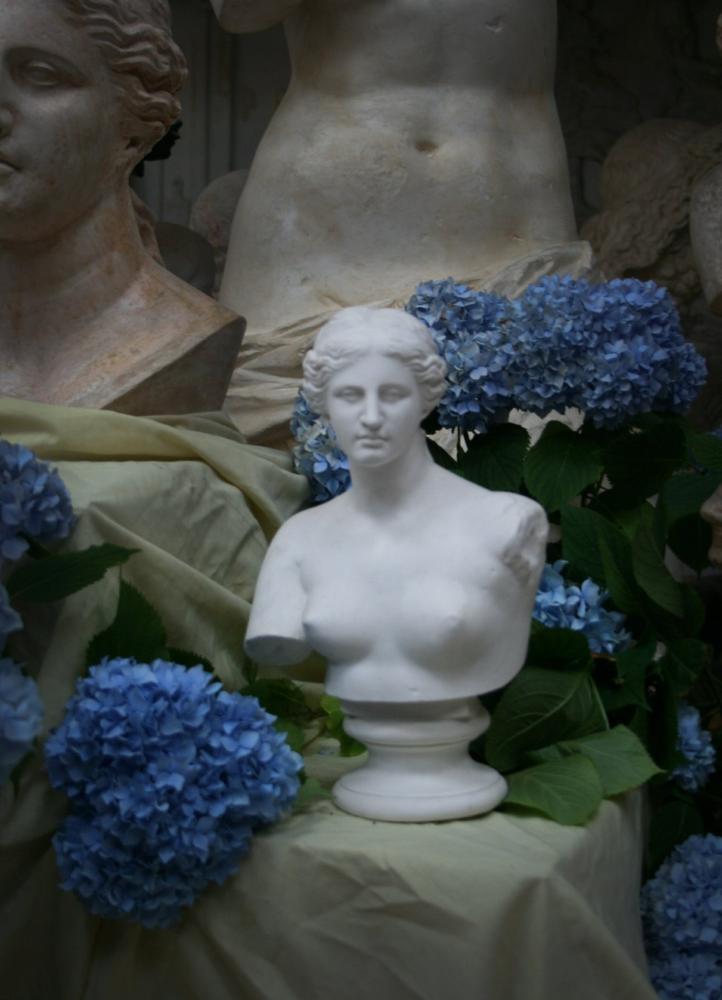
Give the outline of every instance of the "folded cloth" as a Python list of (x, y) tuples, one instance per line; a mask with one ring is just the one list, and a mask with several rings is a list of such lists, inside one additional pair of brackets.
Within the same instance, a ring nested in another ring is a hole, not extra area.
[[(228, 687), (242, 685), (243, 639), (256, 577), (268, 544), (279, 524), (299, 508), (308, 494), (305, 479), (292, 473), (289, 455), (247, 444), (225, 415), (142, 418), (112, 412), (44, 405), (0, 397), (0, 437), (26, 446), (58, 470), (69, 491), (78, 520), (69, 540), (57, 549), (71, 551), (106, 542), (137, 550), (121, 568), (110, 570), (101, 581), (57, 604), (21, 607), (25, 630), (12, 637), (11, 652), (36, 677), (45, 709), (45, 731), (58, 724), (84, 665), (89, 640), (113, 621), (121, 576), (148, 599), (164, 622), (168, 645), (209, 659)], [(38, 756), (23, 772), (17, 792), (8, 783), (0, 795), (0, 1000), (81, 998), (85, 964), (98, 923), (68, 894), (60, 891), (50, 838), (65, 811), (65, 799), (51, 790)]]

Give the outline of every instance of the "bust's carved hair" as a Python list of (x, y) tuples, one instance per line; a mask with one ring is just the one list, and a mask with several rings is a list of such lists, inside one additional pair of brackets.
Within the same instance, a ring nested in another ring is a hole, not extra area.
[(377, 353), (401, 361), (413, 374), (420, 389), (427, 414), (434, 409), (446, 389), (446, 364), (438, 353), (429, 329), (419, 320), (400, 310), (363, 307), (359, 306), (341, 309), (317, 334), (313, 348), (305, 355), (303, 363), (303, 391), (312, 409), (327, 417), (326, 392), (332, 375), (370, 353)]
[(188, 73), (184, 56), (172, 37), (170, 13), (167, 0), (61, 0), (75, 21), (82, 27), (99, 50), (115, 79), (119, 99), (124, 109), (124, 130), (129, 138), (138, 141), (138, 160), (163, 136), (180, 114), (179, 92)]

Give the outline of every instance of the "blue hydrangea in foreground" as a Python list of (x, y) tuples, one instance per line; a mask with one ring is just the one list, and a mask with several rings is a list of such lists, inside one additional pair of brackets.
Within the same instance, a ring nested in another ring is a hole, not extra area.
[(253, 831), (280, 818), (296, 798), (302, 761), (273, 726), (274, 719), (252, 698), (228, 692), (201, 667), (187, 668), (158, 659), (149, 665), (118, 657), (91, 668), (88, 677), (79, 681), (63, 722), (46, 742), (46, 760), (51, 783), (68, 795), (72, 812), (53, 839), (63, 888), (74, 891), (97, 916), (134, 919), (147, 927), (171, 926), (210, 882), (223, 883), (248, 851)]
[(4, 658), (0, 660), (0, 785), (7, 780), (15, 767), (30, 750), (42, 724), (43, 708), (35, 682), (23, 674), (19, 666), (12, 659)]
[(691, 836), (682, 844), (675, 848), (642, 890), (642, 910), (648, 947), (652, 955), (663, 956), (678, 951), (722, 958), (722, 838), (709, 834)]
[(67, 490), (59, 475), (46, 464), (38, 460), (32, 452), (25, 447), (0, 440), (0, 560), (16, 560), (26, 551), (28, 544), (21, 534), (39, 541), (49, 541), (67, 537), (74, 521), (71, 503)]
[(678, 707), (678, 749), (685, 758), (685, 762), (674, 769), (670, 775), (685, 791), (694, 792), (703, 787), (714, 772), (716, 756), (710, 732), (702, 728), (698, 710), (686, 703), (680, 703)]
[(12, 633), (22, 628), (22, 620), (16, 611), (10, 606), (8, 594), (4, 586), (0, 583), (0, 656), (4, 649), (8, 636)]
[(561, 573), (567, 564), (563, 559), (545, 566), (535, 601), (533, 617), (548, 628), (563, 628), (581, 632), (586, 636), (592, 652), (613, 654), (627, 646), (631, 634), (622, 627), (626, 617), (619, 612), (604, 609), (603, 603), (607, 598), (608, 594), (589, 578), (579, 586), (567, 583)]

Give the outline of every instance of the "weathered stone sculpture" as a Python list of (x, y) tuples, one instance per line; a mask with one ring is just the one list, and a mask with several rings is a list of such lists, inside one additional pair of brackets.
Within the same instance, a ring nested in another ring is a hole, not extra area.
[(2, 0), (0, 14), (0, 393), (30, 400), (119, 410), (139, 414), (181, 412), (220, 408), (243, 332), (243, 321), (163, 269), (143, 247), (132, 205), (128, 180), (131, 170), (180, 113), (177, 95), (185, 76), (185, 60), (171, 38), (167, 0)]
[(450, 0), (413, 4), (400, 0), (212, 0), (222, 26), (232, 31), (255, 31), (284, 19), (293, 69), (290, 87), (259, 148), (236, 213), (220, 300), (248, 315), (250, 332), (279, 328), (345, 305), (379, 302), (407, 295), (420, 280), (453, 276), (462, 281), (539, 249), (576, 240), (565, 153), (553, 95), (556, 41), (555, 0)]
[[(680, 303), (690, 302), (700, 295), (702, 288), (693, 248), (695, 239), (712, 245), (719, 242), (713, 220), (720, 210), (707, 203), (703, 215), (699, 214), (703, 203), (709, 201), (709, 195), (694, 196), (698, 186), (707, 187), (706, 176), (722, 162), (722, 126), (708, 127), (695, 122), (679, 119), (655, 119), (635, 127), (621, 137), (610, 150), (603, 167), (601, 179), (602, 211), (583, 225), (582, 234), (592, 244), (599, 268), (609, 277), (625, 275), (654, 280), (667, 286)], [(705, 264), (708, 271), (721, 259), (717, 251)], [(696, 226), (691, 224), (691, 207), (698, 201)], [(706, 283), (711, 302), (715, 280), (711, 277)]]
[(304, 363), (304, 389), (313, 408), (327, 415), (351, 464), (352, 489), (329, 503), (293, 516), (276, 535), (260, 573), (246, 639), (246, 651), (258, 662), (284, 666), (302, 660), (312, 648), (328, 659), (327, 691), (340, 699), (347, 715), (346, 729), (369, 747), (369, 763), (343, 777), (333, 789), (337, 803), (348, 811), (372, 818), (402, 821), (438, 820), (481, 813), (493, 808), (505, 795), (506, 783), (494, 770), (471, 761), (466, 746), (488, 727), (488, 716), (475, 696), (507, 684), (524, 661), (535, 594), (544, 559), (547, 522), (540, 506), (516, 494), (485, 491), (440, 468), (431, 459), (420, 424), (444, 392), (444, 364), (425, 325), (402, 311), (357, 307), (340, 311), (320, 332)]

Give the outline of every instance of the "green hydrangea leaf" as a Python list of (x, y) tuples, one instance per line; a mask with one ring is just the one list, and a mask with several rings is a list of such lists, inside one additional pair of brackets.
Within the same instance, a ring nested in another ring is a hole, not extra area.
[(433, 440), (427, 438), (426, 443), (430, 453), (435, 463), (450, 471), (459, 472), (457, 464), (453, 457), (443, 448)]
[(677, 695), (683, 695), (687, 693), (697, 679), (710, 657), (710, 649), (703, 641), (693, 638), (680, 638), (667, 641), (665, 653), (658, 662), (657, 667), (664, 675)]
[(203, 657), (192, 651), (180, 649), (176, 647), (169, 647), (167, 651), (167, 657), (170, 662), (191, 668), (199, 665), (205, 670), (210, 673), (215, 673), (213, 666), (210, 661)]
[(250, 675), (251, 679), (241, 690), (241, 694), (257, 698), (261, 706), (268, 712), (283, 721), (303, 725), (310, 720), (312, 713), (307, 703), (302, 689), (298, 684), (287, 678), (262, 678), (253, 673), (245, 672), (246, 680)]
[(610, 712), (629, 706), (636, 706), (648, 711), (650, 707), (646, 695), (647, 670), (654, 657), (656, 646), (656, 640), (649, 640), (617, 654), (615, 658), (619, 684), (616, 688), (601, 690), (602, 698), (606, 711)]
[(123, 564), (138, 550), (105, 543), (77, 552), (48, 556), (20, 567), (11, 574), (6, 585), (11, 600), (33, 603), (44, 603), (60, 600), (100, 580), (109, 569)]
[(523, 478), (524, 458), (529, 445), (529, 436), (525, 428), (512, 424), (501, 424), (491, 427), (488, 432), (473, 439), (467, 452), (460, 457), (458, 470), (467, 480), (491, 490), (518, 491)]
[(294, 722), (287, 720), (278, 719), (275, 724), (275, 728), (277, 731), (285, 734), (288, 746), (293, 750), (300, 753), (303, 749), (305, 744), (305, 732), (303, 727)]
[(339, 699), (325, 694), (320, 701), (320, 706), (326, 714), (325, 725), (325, 734), (339, 741), (340, 749), (340, 756), (345, 757), (357, 756), (365, 752), (366, 748), (363, 744), (347, 734), (343, 727), (344, 714)]
[(529, 666), (551, 669), (581, 671), (591, 668), (592, 658), (586, 637), (580, 632), (562, 628), (548, 628), (534, 621), (526, 661)]
[(648, 875), (651, 876), (672, 850), (676, 846), (686, 840), (689, 836), (705, 834), (706, 830), (703, 816), (694, 802), (677, 799), (673, 799), (656, 808), (652, 814), (648, 839), (647, 863)]
[(722, 440), (711, 433), (690, 435), (689, 442), (689, 448), (691, 455), (696, 462), (711, 472), (722, 474)]
[(566, 741), (558, 745), (562, 753), (581, 754), (589, 759), (597, 770), (605, 797), (618, 795), (644, 784), (652, 777), (663, 772), (654, 762), (637, 736), (621, 724), (606, 732), (593, 734), (578, 740)]
[(607, 521), (601, 515), (589, 509), (566, 505), (561, 512), (562, 553), (564, 557), (582, 577), (589, 577), (599, 584), (605, 584), (604, 568), (598, 544), (598, 525), (602, 531)]
[(612, 485), (621, 492), (631, 497), (643, 499), (658, 493), (665, 481), (686, 462), (687, 446), (684, 429), (677, 421), (663, 420), (654, 423), (640, 431), (620, 436), (603, 451), (603, 462), (605, 471)]
[(584, 825), (594, 816), (603, 798), (603, 789), (596, 768), (588, 758), (580, 754), (576, 754), (540, 764), (516, 773), (508, 777), (509, 791), (503, 806), (520, 806), (541, 813), (563, 825)]
[(708, 553), (712, 543), (712, 529), (710, 524), (703, 520), (698, 512), (679, 519), (670, 527), (667, 542), (668, 546), (682, 562), (696, 572), (700, 573), (709, 566), (709, 558)]
[(603, 469), (599, 452), (589, 447), (589, 443), (583, 437), (560, 422), (552, 421), (546, 426), (540, 439), (528, 452), (524, 460), (524, 479), (531, 494), (550, 512), (557, 510), (591, 484), (600, 479)]
[(502, 771), (510, 771), (522, 764), (527, 753), (564, 740), (582, 736), (608, 728), (608, 723), (595, 685), (588, 671), (575, 672), (532, 668), (523, 669), (506, 689), (495, 709), (486, 738), (485, 748), (488, 764)]
[(663, 609), (678, 618), (684, 618), (684, 607), (679, 585), (674, 579), (664, 563), (663, 549), (658, 544), (653, 527), (654, 512), (650, 507), (646, 507), (632, 542), (632, 567), (635, 581), (650, 598)]
[(123, 657), (134, 658), (139, 662), (149, 663), (158, 658), (167, 658), (166, 634), (163, 622), (153, 607), (137, 589), (125, 581), (121, 580), (115, 617), (110, 626), (95, 636), (88, 645), (86, 653), (86, 667), (96, 665), (105, 657)]

